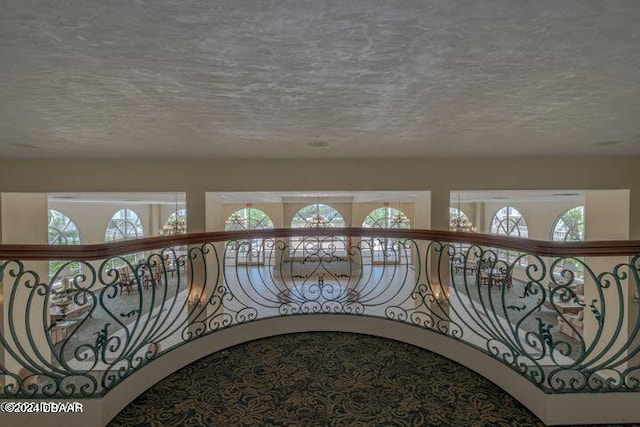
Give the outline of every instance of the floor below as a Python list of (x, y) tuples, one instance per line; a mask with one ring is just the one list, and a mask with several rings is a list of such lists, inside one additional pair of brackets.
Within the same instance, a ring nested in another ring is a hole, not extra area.
[(189, 425), (233, 426), (240, 425), (309, 426), (395, 425), (400, 426), (544, 426), (542, 422), (506, 392), (472, 371), (446, 358), (408, 344), (382, 338), (356, 334), (331, 332), (315, 332), (278, 336), (245, 343), (210, 355), (170, 375), (137, 398), (113, 419), (109, 426), (150, 425), (162, 426)]

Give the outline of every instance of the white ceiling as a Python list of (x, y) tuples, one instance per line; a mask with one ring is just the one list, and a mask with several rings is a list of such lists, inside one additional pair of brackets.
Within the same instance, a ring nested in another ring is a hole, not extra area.
[(168, 0), (107, 2), (100, 0), (71, 1), (3, 0), (0, 4), (0, 158), (241, 158), (476, 157), (550, 155), (640, 155), (640, 0), (480, 0), (476, 1), (434, 0), (378, 1), (278, 0), (188, 1)]

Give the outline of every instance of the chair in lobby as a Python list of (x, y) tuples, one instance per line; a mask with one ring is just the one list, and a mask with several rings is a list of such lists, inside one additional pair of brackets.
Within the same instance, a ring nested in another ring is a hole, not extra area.
[(162, 285), (162, 266), (156, 266), (152, 268), (151, 275), (145, 275), (143, 278), (143, 285), (145, 290), (148, 290), (150, 286), (154, 287), (158, 287)]
[(137, 287), (137, 283), (130, 270), (128, 267), (124, 267), (118, 270), (119, 275), (120, 295), (126, 290), (128, 296), (133, 292), (134, 285)]

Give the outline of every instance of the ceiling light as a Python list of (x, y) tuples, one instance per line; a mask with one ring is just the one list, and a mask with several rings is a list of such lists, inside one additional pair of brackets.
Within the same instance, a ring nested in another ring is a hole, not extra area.
[(328, 142), (324, 141), (310, 141), (308, 145), (315, 148), (328, 147), (330, 144)]
[(10, 143), (9, 146), (21, 148), (37, 149), (42, 147), (32, 144), (26, 143)]
[(623, 141), (621, 140), (609, 140), (611, 141), (607, 141), (597, 142), (593, 144), (596, 146), (606, 146), (617, 145), (623, 143)]

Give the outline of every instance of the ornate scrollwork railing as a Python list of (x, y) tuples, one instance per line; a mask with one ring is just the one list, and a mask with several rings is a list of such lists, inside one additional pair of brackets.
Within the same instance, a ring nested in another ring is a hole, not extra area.
[[(107, 393), (134, 372), (176, 347), (234, 325), (271, 317), (326, 313), (377, 317), (413, 324), (461, 341), (501, 361), (548, 393), (640, 391), (640, 352), (638, 296), (640, 289), (640, 243), (632, 242), (553, 243), (475, 234), (413, 230), (331, 229), (322, 230), (288, 229), (194, 234), (99, 245), (58, 247), (24, 245), (0, 246), (3, 322), (0, 329), (0, 397), (94, 397)], [(49, 277), (47, 261), (56, 260), (57, 270)]]

